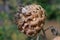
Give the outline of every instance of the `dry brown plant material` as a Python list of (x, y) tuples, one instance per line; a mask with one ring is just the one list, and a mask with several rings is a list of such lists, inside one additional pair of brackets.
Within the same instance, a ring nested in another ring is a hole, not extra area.
[(40, 5), (32, 4), (33, 5), (28, 5), (24, 7), (23, 6), (21, 10), (23, 11), (21, 13), (17, 13), (15, 17), (16, 23), (18, 27), (19, 30), (28, 36), (31, 36), (29, 37), (37, 35), (40, 31), (43, 26), (44, 26), (45, 20), (45, 11)]

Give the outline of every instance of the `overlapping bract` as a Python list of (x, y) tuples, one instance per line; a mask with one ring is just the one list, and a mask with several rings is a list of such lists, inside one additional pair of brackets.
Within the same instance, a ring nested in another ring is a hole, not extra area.
[(33, 5), (28, 5), (24, 7), (21, 8), (21, 10), (18, 10), (22, 12), (18, 12), (15, 16), (16, 23), (20, 32), (22, 32), (28, 36), (33, 37), (31, 36), (36, 36), (40, 31), (43, 26), (44, 26), (45, 20), (45, 11), (40, 5), (32, 4)]

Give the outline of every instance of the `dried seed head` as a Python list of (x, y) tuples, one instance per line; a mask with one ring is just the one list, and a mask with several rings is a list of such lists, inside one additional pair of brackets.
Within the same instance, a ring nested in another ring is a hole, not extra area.
[[(45, 10), (40, 5), (36, 5), (37, 4), (27, 5), (28, 6), (22, 7), (22, 9), (21, 10), (23, 11), (21, 13), (18, 13), (16, 14), (17, 16), (16, 16), (16, 19), (17, 19), (16, 22), (20, 31), (27, 35), (26, 35), (31, 37), (31, 36), (34, 36), (38, 34), (42, 27), (44, 26), (44, 21), (45, 21)], [(18, 14), (18, 15), (17, 14)], [(19, 18), (20, 17), (20, 18)], [(19, 26), (20, 25), (20, 26)]]

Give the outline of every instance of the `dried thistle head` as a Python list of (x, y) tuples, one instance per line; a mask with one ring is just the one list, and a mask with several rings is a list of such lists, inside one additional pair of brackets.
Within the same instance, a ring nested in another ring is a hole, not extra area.
[(22, 12), (18, 12), (15, 17), (15, 20), (19, 30), (21, 31), (19, 32), (22, 32), (28, 36), (31, 36), (29, 37), (37, 35), (40, 31), (43, 26), (44, 26), (45, 18), (45, 10), (39, 5), (34, 4), (32, 5), (28, 5), (24, 7), (21, 8), (21, 10), (18, 10)]

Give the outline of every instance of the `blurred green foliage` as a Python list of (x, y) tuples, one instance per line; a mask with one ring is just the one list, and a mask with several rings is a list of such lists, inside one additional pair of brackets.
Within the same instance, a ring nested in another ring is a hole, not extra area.
[[(22, 1), (20, 0), (10, 0), (8, 1), (9, 3), (9, 9), (10, 7), (9, 13), (3, 12), (5, 11), (0, 12), (0, 20), (4, 21), (3, 22), (1, 26), (0, 27), (0, 40), (25, 40), (27, 38), (25, 34), (24, 36), (24, 34), (19, 32), (16, 25), (12, 22), (14, 22), (14, 14), (16, 14), (17, 10), (17, 5), (18, 7), (17, 1)], [(60, 21), (60, 1), (58, 0), (23, 0), (23, 4), (26, 5), (31, 4), (35, 4), (33, 3), (41, 5), (46, 11), (47, 20), (55, 20)]]

